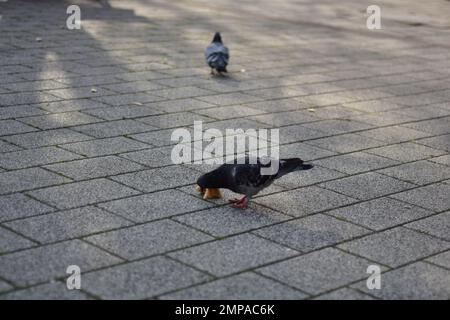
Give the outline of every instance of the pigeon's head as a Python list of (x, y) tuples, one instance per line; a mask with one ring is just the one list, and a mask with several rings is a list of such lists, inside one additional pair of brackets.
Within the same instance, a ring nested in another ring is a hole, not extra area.
[(204, 189), (208, 188), (208, 187), (210, 184), (211, 176), (207, 173), (199, 177), (197, 181), (197, 185), (201, 188)]
[(223, 183), (222, 175), (220, 171), (214, 170), (214, 171), (206, 173), (199, 177), (197, 181), (197, 185), (201, 188), (205, 189), (208, 188), (221, 188)]
[(222, 43), (221, 35), (220, 32), (216, 32), (214, 35), (213, 41), (211, 42), (215, 42)]

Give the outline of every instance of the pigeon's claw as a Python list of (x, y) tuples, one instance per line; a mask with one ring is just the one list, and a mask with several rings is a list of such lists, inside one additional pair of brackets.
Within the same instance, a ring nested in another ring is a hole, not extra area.
[(234, 202), (235, 199), (229, 202), (233, 202), (232, 207), (242, 209), (246, 209), (248, 206), (249, 200), (247, 196), (244, 196), (243, 198)]

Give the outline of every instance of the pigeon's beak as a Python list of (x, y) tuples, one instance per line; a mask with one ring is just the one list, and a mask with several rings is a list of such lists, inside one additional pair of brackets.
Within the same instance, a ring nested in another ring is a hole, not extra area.
[(308, 170), (313, 168), (314, 166), (315, 165), (311, 164), (304, 163), (299, 166), (299, 170)]

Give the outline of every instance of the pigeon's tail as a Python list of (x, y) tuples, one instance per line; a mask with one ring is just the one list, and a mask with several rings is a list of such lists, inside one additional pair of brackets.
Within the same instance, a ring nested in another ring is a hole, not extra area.
[(314, 167), (313, 166), (312, 164), (305, 164), (304, 161), (299, 158), (291, 158), (289, 159), (280, 159), (280, 165), (277, 177), (280, 177), (288, 173), (295, 171), (304, 170), (308, 170)]

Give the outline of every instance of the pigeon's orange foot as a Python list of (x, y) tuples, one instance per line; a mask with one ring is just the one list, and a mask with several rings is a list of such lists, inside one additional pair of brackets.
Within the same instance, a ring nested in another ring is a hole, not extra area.
[[(230, 200), (233, 204), (232, 203), (232, 207), (242, 209), (244, 209), (248, 207), (249, 198), (248, 200), (247, 196), (244, 196), (243, 198), (239, 200), (235, 199)], [(238, 201), (235, 201), (236, 200)]]

